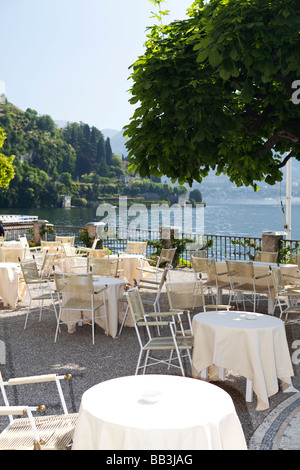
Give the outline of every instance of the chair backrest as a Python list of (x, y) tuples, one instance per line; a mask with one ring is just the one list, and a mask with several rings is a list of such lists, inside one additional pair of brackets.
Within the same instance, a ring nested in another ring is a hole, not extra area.
[(249, 282), (249, 279), (254, 280), (254, 271), (253, 262), (251, 261), (242, 261), (226, 260), (227, 270), (228, 274), (232, 281), (234, 277), (237, 281), (238, 279), (241, 285), (242, 284), (246, 278)]
[(191, 261), (192, 269), (193, 269), (195, 273), (199, 273), (201, 277), (204, 273), (210, 281), (216, 281), (217, 277), (216, 267), (215, 260), (214, 258), (208, 258), (196, 257), (192, 256)]
[(57, 256), (57, 253), (45, 253), (44, 256), (41, 268), (41, 275), (50, 276), (53, 271), (54, 264)]
[(177, 248), (165, 249), (167, 248), (162, 248), (161, 251), (157, 264), (157, 266), (159, 266), (164, 263), (168, 263), (168, 264), (172, 265), (173, 260), (176, 252)]
[(89, 257), (94, 258), (108, 258), (109, 256), (109, 251), (106, 247), (106, 249), (89, 249), (88, 252)]
[(94, 275), (113, 277), (117, 276), (118, 272), (118, 259), (110, 259), (109, 257), (105, 258), (92, 258), (88, 257), (87, 260), (87, 272), (92, 272), (93, 276)]
[(6, 246), (0, 246), (0, 262), (9, 262), (18, 263), (20, 258), (21, 261), (24, 261), (25, 258), (26, 248), (19, 247), (17, 248), (13, 248)]
[(281, 292), (285, 290), (285, 286), (283, 277), (280, 268), (279, 268), (271, 271), (272, 275), (273, 285), (275, 292), (275, 294), (279, 294)]
[(54, 276), (56, 287), (57, 292), (64, 292), (67, 296), (69, 301), (71, 299), (80, 299), (83, 293), (87, 293), (92, 295), (93, 291), (93, 277), (92, 273), (54, 273)]
[(135, 325), (138, 321), (139, 321), (144, 319), (144, 315), (145, 313), (143, 303), (138, 288), (129, 289), (126, 293), (128, 304), (130, 311), (132, 317)]
[(72, 246), (74, 246), (75, 240), (75, 236), (56, 236), (56, 241), (65, 244), (69, 243)]
[(147, 241), (145, 242), (127, 241), (126, 249), (126, 253), (131, 254), (135, 254), (146, 255), (147, 247)]
[(46, 241), (42, 240), (41, 243), (41, 248), (43, 252), (48, 251), (48, 253), (53, 253), (58, 251), (56, 250), (62, 250), (62, 242), (58, 241)]
[(254, 262), (255, 261), (271, 263), (276, 263), (278, 258), (278, 252), (269, 252), (259, 251), (259, 250), (255, 252)]
[(206, 250), (202, 249), (204, 250), (199, 250), (195, 251), (190, 250), (189, 253), (190, 258), (192, 261), (192, 257), (203, 258), (207, 258), (207, 254)]
[(29, 248), (29, 246), (26, 236), (20, 236), (19, 239), (20, 242), (22, 247), (25, 248)]
[(63, 243), (62, 246), (62, 250), (65, 256), (67, 257), (71, 257), (76, 255), (76, 248), (68, 243)]
[(36, 281), (40, 278), (38, 268), (35, 260), (33, 259), (29, 261), (26, 261), (20, 263), (22, 273), (26, 284), (30, 284), (32, 281)]
[(186, 282), (166, 282), (165, 285), (167, 293), (169, 304), (171, 310), (192, 310), (196, 308), (205, 306), (205, 298), (203, 288), (201, 281), (190, 281)]

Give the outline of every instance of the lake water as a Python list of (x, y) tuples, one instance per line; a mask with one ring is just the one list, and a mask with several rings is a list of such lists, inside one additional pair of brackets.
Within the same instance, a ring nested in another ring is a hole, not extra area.
[[(256, 204), (245, 203), (241, 204), (207, 204), (204, 210), (204, 234), (240, 236), (260, 237), (262, 231), (284, 231), (285, 215), (281, 210), (278, 204), (274, 203)], [(97, 207), (92, 208), (77, 208), (65, 209), (61, 208), (51, 209), (0, 209), (0, 214), (10, 214), (37, 215), (40, 219), (44, 219), (55, 225), (61, 225), (84, 226), (86, 223), (101, 220), (96, 215)], [(292, 204), (291, 215), (292, 213), (292, 228), (291, 239), (296, 240), (300, 240), (300, 204)], [(142, 229), (146, 228), (147, 220), (145, 224)], [(169, 222), (163, 221), (166, 226)]]

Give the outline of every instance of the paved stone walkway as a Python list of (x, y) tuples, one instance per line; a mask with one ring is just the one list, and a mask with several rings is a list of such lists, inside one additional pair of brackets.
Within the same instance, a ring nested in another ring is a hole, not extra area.
[(261, 425), (257, 429), (251, 438), (248, 446), (249, 450), (300, 450), (300, 391), (291, 396), (279, 405), (272, 411)]

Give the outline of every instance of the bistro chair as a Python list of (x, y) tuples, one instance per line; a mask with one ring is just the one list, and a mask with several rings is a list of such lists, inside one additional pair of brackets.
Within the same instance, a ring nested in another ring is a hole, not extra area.
[[(67, 407), (61, 384), (61, 380), (69, 380), (72, 378), (71, 374), (64, 375), (52, 374), (8, 379), (10, 380), (4, 382), (0, 373), (0, 388), (5, 406), (0, 406), (0, 415), (4, 415), (8, 416), (9, 424), (0, 435), (0, 450), (66, 450), (72, 441), (78, 417), (78, 413), (69, 413)], [(26, 386), (39, 383), (45, 383), (49, 392), (52, 392), (50, 383), (55, 383), (54, 391), (56, 388), (63, 413), (57, 414), (34, 417), (33, 413), (37, 411), (43, 412), (47, 409), (44, 405), (38, 406), (13, 406), (10, 404), (6, 390), (19, 385)], [(16, 416), (21, 416), (21, 418), (16, 418)]]
[[(133, 319), (138, 340), (140, 347), (140, 351), (136, 368), (135, 375), (141, 370), (145, 373), (147, 368), (154, 365), (163, 364), (168, 365), (168, 369), (172, 366), (180, 369), (182, 375), (185, 376), (181, 353), (184, 351), (188, 352), (189, 361), (191, 366), (191, 353), (193, 346), (193, 337), (176, 337), (174, 325), (174, 322), (166, 320), (159, 321), (151, 319), (150, 315), (145, 313), (143, 303), (138, 288), (132, 288), (126, 294), (130, 312)], [(159, 335), (155, 336), (154, 332), (165, 326), (169, 334), (166, 336)], [(168, 359), (153, 356), (158, 352), (169, 352)], [(145, 354), (144, 364), (141, 365), (142, 359)], [(140, 332), (141, 328), (144, 330), (142, 334)], [(172, 362), (177, 360), (178, 364)]]
[[(284, 312), (287, 318), (288, 313), (298, 313), (298, 310), (295, 305), (300, 299), (300, 286), (296, 287), (290, 287), (284, 284), (284, 278), (280, 269), (280, 268), (271, 271), (272, 274), (273, 286), (275, 294), (275, 298), (273, 310), (272, 314), (274, 314), (276, 307), (279, 307), (280, 311), (280, 319), (282, 316)], [(286, 305), (287, 307), (283, 312), (282, 305)]]
[[(159, 257), (156, 262), (155, 266), (151, 266), (151, 263), (155, 263), (155, 260), (143, 258), (142, 262), (142, 266), (137, 268), (141, 272), (138, 280), (138, 285), (145, 280), (144, 273), (147, 275), (153, 274), (157, 275), (162, 273), (164, 269), (163, 265), (168, 265), (171, 267), (177, 248), (165, 249), (167, 248), (162, 248)], [(148, 261), (148, 265), (145, 265), (145, 261)]]
[(69, 245), (74, 246), (75, 242), (75, 236), (56, 236), (55, 239), (55, 241), (60, 242), (64, 244), (71, 244)]
[[(170, 312), (177, 313), (180, 330), (176, 332), (185, 335), (193, 335), (191, 316), (198, 309), (202, 311), (213, 310), (229, 310), (233, 307), (229, 305), (225, 305), (207, 304), (205, 298), (203, 286), (202, 282), (198, 280), (194, 281), (180, 282), (166, 282), (165, 285), (170, 308)], [(183, 327), (182, 316), (188, 318), (188, 328), (186, 331)]]
[[(74, 318), (73, 312), (80, 312), (80, 321), (82, 312), (87, 312), (88, 315), (84, 315), (82, 322), (92, 325), (92, 344), (94, 344), (94, 336), (95, 320), (102, 318), (105, 320), (105, 333), (107, 334), (108, 330), (105, 291), (107, 289), (107, 285), (94, 287), (93, 284), (93, 273), (54, 273), (56, 292), (61, 295), (61, 298), (58, 319), (54, 342), (56, 342), (58, 333), (60, 329), (60, 324), (74, 324), (78, 319)], [(62, 313), (65, 313), (65, 317), (62, 321)], [(100, 307), (102, 307), (104, 312), (101, 312)], [(96, 294), (102, 294), (101, 298)]]
[[(141, 293), (141, 299), (144, 305), (151, 306), (154, 310), (156, 312), (156, 316), (160, 316), (160, 306), (159, 302), (162, 289), (167, 278), (167, 274), (169, 267), (165, 267), (162, 275), (159, 281), (147, 279), (143, 279), (141, 283), (137, 286)], [(124, 301), (126, 301), (126, 309), (119, 331), (118, 335), (119, 337), (124, 326), (126, 326), (129, 314), (129, 306), (127, 302), (126, 288), (125, 290), (124, 297)], [(148, 295), (147, 297), (147, 293), (152, 295)]]
[(31, 305), (33, 301), (38, 301), (40, 306), (40, 312), (39, 321), (41, 321), (42, 312), (44, 307), (44, 300), (50, 300), (55, 313), (56, 318), (57, 320), (57, 313), (56, 306), (57, 296), (54, 290), (52, 290), (50, 281), (49, 277), (41, 277), (36, 261), (33, 259), (28, 261), (20, 262), (20, 265), (24, 281), (26, 285), (26, 289), (29, 299), (29, 303), (25, 320), (24, 329), (26, 329), (28, 318), (31, 311)]
[[(269, 284), (270, 270), (268, 273), (255, 277), (253, 261), (238, 261), (226, 260), (227, 269), (230, 281), (231, 287), (230, 302), (233, 294), (236, 299), (236, 304), (238, 307), (237, 294), (241, 294), (243, 303), (244, 311), (245, 309), (245, 295), (250, 294), (253, 299), (253, 311), (256, 312), (256, 302), (259, 298), (260, 295), (265, 294), (270, 297), (270, 282)], [(267, 285), (256, 283), (258, 281), (263, 279), (266, 280)]]
[(217, 273), (215, 258), (207, 258), (191, 256), (191, 262), (192, 268), (196, 279), (200, 280), (203, 286), (210, 294), (214, 298), (216, 303), (220, 292), (223, 290), (231, 291), (231, 286), (229, 278), (227, 272)]
[(63, 244), (62, 247), (63, 258), (62, 259), (62, 264), (66, 267), (61, 270), (71, 272), (87, 272), (87, 259), (85, 255), (79, 250), (73, 246), (69, 244)]
[(87, 272), (92, 272), (94, 276), (112, 277), (116, 277), (114, 278), (120, 277), (121, 273), (120, 266), (120, 262), (119, 258), (113, 259), (108, 258), (110, 257), (104, 258), (95, 258), (87, 257)]
[[(146, 256), (147, 246), (148, 242), (147, 241), (145, 242), (131, 241), (127, 240), (126, 249), (126, 254), (134, 254)], [(124, 252), (120, 252), (121, 255)]]
[(256, 252), (255, 250), (254, 261), (269, 263), (277, 263), (278, 256), (278, 252), (266, 252), (258, 250)]

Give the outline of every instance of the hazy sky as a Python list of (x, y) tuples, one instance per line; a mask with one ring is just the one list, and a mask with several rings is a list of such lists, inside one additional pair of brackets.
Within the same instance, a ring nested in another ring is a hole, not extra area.
[[(8, 100), (24, 111), (28, 108), (34, 109), (40, 114), (48, 114), (55, 120), (64, 120), (72, 122), (84, 122), (99, 129), (111, 128), (121, 130), (129, 121), (135, 108), (128, 103), (130, 83), (128, 79), (131, 73), (128, 69), (143, 52), (143, 45), (146, 39), (146, 28), (154, 24), (151, 12), (158, 10), (147, 0), (0, 0), (0, 95), (4, 88)], [(194, 0), (167, 0), (162, 9), (171, 11), (170, 15), (164, 18), (164, 23), (185, 18), (187, 9)]]

